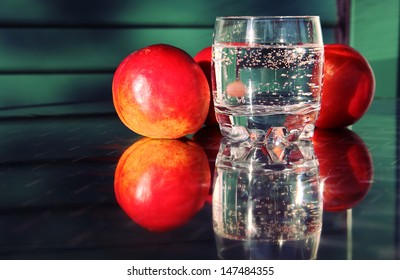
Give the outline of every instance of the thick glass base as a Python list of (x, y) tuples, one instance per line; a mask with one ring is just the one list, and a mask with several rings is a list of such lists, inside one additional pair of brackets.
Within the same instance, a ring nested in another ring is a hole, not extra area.
[(223, 136), (234, 142), (249, 140), (257, 143), (278, 144), (284, 144), (284, 145), (301, 140), (307, 140), (312, 138), (315, 126), (314, 124), (316, 116), (311, 117), (308, 115), (283, 114), (260, 116), (236, 116), (223, 114), (216, 112), (217, 119), (219, 123), (220, 129)]

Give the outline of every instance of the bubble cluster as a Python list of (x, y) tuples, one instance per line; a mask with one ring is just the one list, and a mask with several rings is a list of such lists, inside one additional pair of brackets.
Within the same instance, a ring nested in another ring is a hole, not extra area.
[[(221, 119), (230, 120), (225, 127), (232, 127), (238, 125), (248, 126), (250, 123), (256, 129), (264, 130), (273, 125), (287, 127), (288, 131), (297, 130), (296, 135), (302, 135), (304, 127), (312, 122), (303, 121), (302, 115), (312, 112), (317, 112), (320, 107), (320, 97), (323, 71), (323, 48), (312, 45), (291, 46), (277, 45), (238, 46), (226, 45), (216, 45), (214, 49), (215, 82), (213, 90), (215, 107)], [(240, 83), (245, 90), (235, 91), (239, 88), (231, 87)], [(235, 117), (223, 118), (222, 114)], [(255, 122), (253, 116), (258, 116)]]

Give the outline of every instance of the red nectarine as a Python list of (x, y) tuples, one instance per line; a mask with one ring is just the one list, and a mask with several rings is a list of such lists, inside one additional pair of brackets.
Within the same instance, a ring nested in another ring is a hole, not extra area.
[(192, 57), (183, 50), (173, 46), (162, 44), (157, 44), (146, 47), (132, 53), (123, 60), (115, 71), (112, 84), (113, 100), (116, 111), (122, 122), (130, 129), (139, 134), (154, 138), (176, 139), (195, 132), (201, 128), (207, 116), (210, 100), (209, 88), (207, 80), (202, 70)]
[(324, 48), (325, 53), (324, 74), (320, 114), (316, 123), (316, 127), (329, 129), (346, 127), (355, 123), (364, 115), (372, 103), (375, 91), (375, 80), (373, 71), (365, 57), (352, 47), (342, 44), (327, 44)]
[(215, 114), (212, 91), (212, 81), (213, 81), (212, 77), (213, 73), (212, 68), (212, 46), (209, 46), (201, 50), (194, 56), (194, 60), (199, 64), (203, 71), (208, 81), (210, 94), (210, 104), (208, 114), (205, 123), (207, 125), (218, 125), (218, 123)]

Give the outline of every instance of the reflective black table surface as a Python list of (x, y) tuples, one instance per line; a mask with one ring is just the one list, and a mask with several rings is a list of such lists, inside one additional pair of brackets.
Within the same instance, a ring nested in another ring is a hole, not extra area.
[[(311, 259), (400, 259), (400, 223), (399, 142), (397, 101), (377, 99), (363, 118), (349, 129), (342, 131), (316, 131), (311, 153), (300, 149), (291, 151), (292, 160), (316, 156), (318, 167), (304, 173), (284, 174), (278, 187), (286, 188), (285, 195), (291, 192), (289, 180), (308, 182), (302, 175), (313, 176), (310, 183), (324, 186), (315, 190), (314, 197), (304, 205), (305, 196), (296, 189), (291, 197), (276, 197), (271, 201), (267, 190), (253, 185), (253, 191), (245, 183), (257, 181), (254, 176), (240, 181), (244, 173), (234, 171), (221, 177), (214, 172), (217, 154), (222, 142), (217, 130), (207, 127), (181, 141), (165, 141), (146, 139), (132, 132), (123, 125), (115, 114), (96, 114), (75, 116), (4, 118), (0, 120), (1, 143), (0, 148), (0, 259), (96, 259), (231, 259)], [(281, 212), (280, 208), (294, 205), (300, 201), (306, 208), (303, 212)], [(223, 232), (225, 238), (213, 230), (213, 213)], [(257, 195), (262, 200), (268, 197), (264, 204), (253, 203)], [(214, 181), (224, 184), (218, 186), (217, 196)], [(277, 237), (273, 231), (285, 232)], [(231, 150), (224, 155), (238, 153)], [(259, 156), (267, 155), (260, 149)], [(266, 208), (257, 212), (256, 207)]]

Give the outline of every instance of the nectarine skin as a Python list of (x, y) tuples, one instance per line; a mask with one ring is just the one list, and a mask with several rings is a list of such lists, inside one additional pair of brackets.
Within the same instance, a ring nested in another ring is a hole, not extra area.
[(320, 113), (316, 123), (317, 128), (331, 129), (344, 128), (357, 122), (368, 110), (373, 100), (375, 92), (375, 79), (373, 71), (365, 57), (352, 47), (342, 44), (326, 44), (324, 48), (325, 52), (324, 74)]
[(156, 44), (137, 50), (126, 57), (120, 64), (114, 74), (112, 87), (114, 107), (121, 120), (128, 128), (141, 135), (153, 138), (176, 139), (194, 133), (202, 127), (207, 116), (210, 100), (209, 88), (207, 80), (200, 67), (191, 56), (181, 49), (173, 46), (162, 44)]
[(114, 186), (116, 198), (120, 206), (132, 220), (147, 230), (159, 232), (171, 230), (188, 222), (204, 205), (208, 195), (211, 183), (211, 176), (207, 157), (203, 149), (193, 141), (188, 140), (173, 140), (144, 138), (135, 143), (124, 152), (119, 161), (115, 173)]
[(208, 46), (199, 51), (194, 57), (194, 60), (199, 64), (203, 71), (207, 79), (209, 84), (210, 98), (210, 104), (208, 114), (206, 119), (205, 122), (206, 125), (218, 125), (218, 122), (216, 118), (214, 105), (213, 101), (212, 86), (212, 80), (213, 82), (212, 76), (214, 73), (214, 71), (212, 71), (212, 46)]

